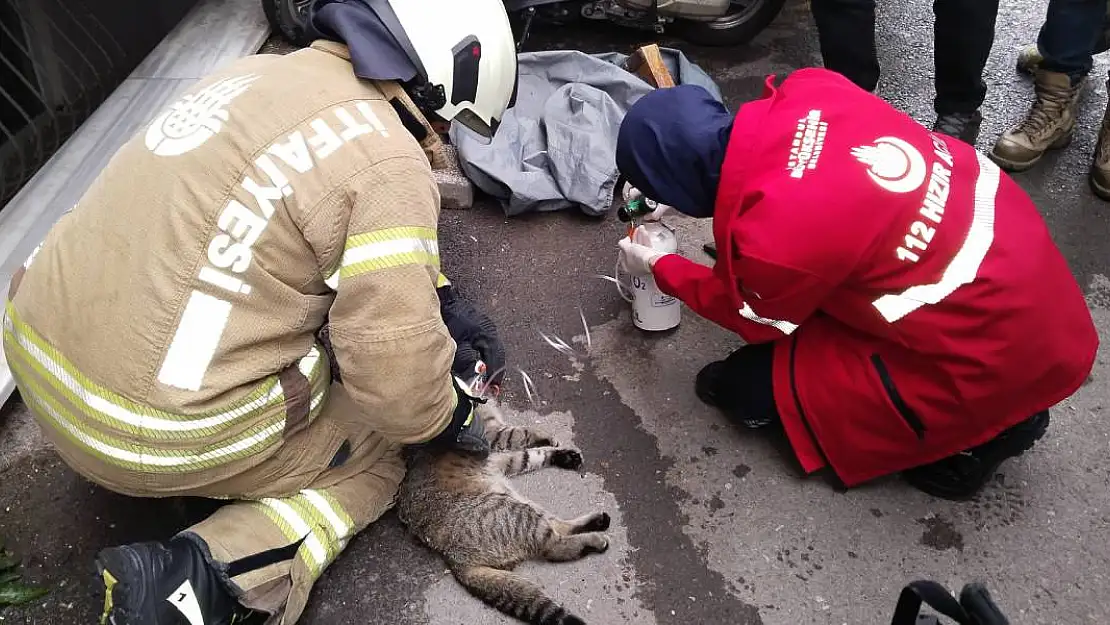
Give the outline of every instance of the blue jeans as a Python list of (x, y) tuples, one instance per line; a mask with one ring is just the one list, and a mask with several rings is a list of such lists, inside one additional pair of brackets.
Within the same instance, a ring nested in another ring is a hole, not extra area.
[(1068, 74), (1074, 81), (1087, 75), (1093, 67), (1093, 55), (1108, 49), (1103, 33), (1107, 26), (1107, 0), (1050, 0), (1045, 21), (1040, 30), (1037, 43), (1044, 60), (1041, 66), (1048, 71)]

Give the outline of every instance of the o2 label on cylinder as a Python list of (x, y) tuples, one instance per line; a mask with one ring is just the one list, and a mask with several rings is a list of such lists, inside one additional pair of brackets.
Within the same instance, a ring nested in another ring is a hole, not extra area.
[(655, 308), (666, 307), (671, 305), (677, 301), (674, 297), (660, 291), (657, 287), (653, 288), (652, 282), (642, 277), (632, 275), (631, 280), (634, 290), (646, 292), (644, 296), (649, 296), (649, 305)]

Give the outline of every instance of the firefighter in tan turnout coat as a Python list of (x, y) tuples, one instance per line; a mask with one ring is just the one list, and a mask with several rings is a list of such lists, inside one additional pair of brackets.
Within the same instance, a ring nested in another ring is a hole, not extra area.
[[(403, 445), (446, 445), (486, 454), (467, 382), (480, 357), (492, 368), (503, 358), (492, 323), (457, 298), (441, 272), (437, 232), (439, 196), (422, 143), (430, 119), (453, 120), (489, 137), (514, 96), (517, 70), (513, 38), (501, 0), (316, 1), (311, 17), (320, 41), (288, 56), (258, 55), (234, 62), (192, 86), (122, 147), (74, 209), (60, 220), (12, 280), (5, 318), (4, 349), (22, 397), (69, 467), (110, 490), (138, 497), (197, 496), (232, 500), (207, 519), (162, 543), (140, 543), (105, 549), (96, 560), (106, 590), (104, 623), (225, 625), (246, 617), (288, 624), (298, 621), (314, 582), (357, 533), (389, 509), (405, 468), (400, 455)], [(316, 335), (327, 324), (335, 363)]]

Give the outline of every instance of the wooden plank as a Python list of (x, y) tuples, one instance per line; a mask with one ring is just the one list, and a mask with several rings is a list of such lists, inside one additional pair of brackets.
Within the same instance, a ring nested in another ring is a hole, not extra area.
[(640, 48), (627, 59), (623, 68), (637, 75), (656, 88), (674, 87), (676, 83), (667, 68), (658, 44), (651, 44)]

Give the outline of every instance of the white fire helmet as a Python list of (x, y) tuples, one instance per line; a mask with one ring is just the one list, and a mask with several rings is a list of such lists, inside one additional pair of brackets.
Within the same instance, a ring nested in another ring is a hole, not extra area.
[(416, 68), (420, 85), (409, 85), (410, 95), (423, 110), (434, 113), (447, 121), (455, 121), (488, 139), (493, 136), (505, 111), (515, 103), (518, 74), (517, 51), (511, 26), (502, 0), (364, 0), (374, 11)]

